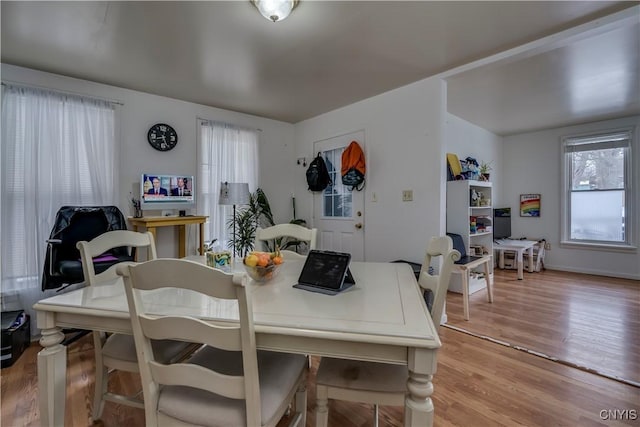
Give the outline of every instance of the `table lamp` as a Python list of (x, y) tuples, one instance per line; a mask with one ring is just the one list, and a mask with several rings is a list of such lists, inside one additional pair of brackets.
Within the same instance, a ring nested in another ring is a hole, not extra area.
[(233, 256), (235, 259), (236, 253), (236, 249), (235, 245), (236, 237), (236, 223), (235, 219), (236, 215), (236, 205), (248, 205), (250, 201), (249, 183), (237, 183), (221, 182), (219, 201), (219, 205), (233, 205)]

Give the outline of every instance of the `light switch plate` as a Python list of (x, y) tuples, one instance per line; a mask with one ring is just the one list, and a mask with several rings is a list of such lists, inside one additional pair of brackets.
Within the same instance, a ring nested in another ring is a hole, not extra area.
[(403, 190), (402, 195), (402, 200), (406, 202), (407, 201), (412, 201), (413, 199), (413, 191), (411, 190)]

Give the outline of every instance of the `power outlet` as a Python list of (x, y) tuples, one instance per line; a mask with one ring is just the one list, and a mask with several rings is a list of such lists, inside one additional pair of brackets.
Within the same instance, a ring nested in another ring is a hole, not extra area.
[(551, 245), (550, 243), (545, 241), (544, 245), (544, 249), (548, 251), (549, 250), (551, 250)]
[(402, 201), (406, 202), (411, 201), (413, 201), (413, 191), (411, 190), (403, 190), (402, 193)]

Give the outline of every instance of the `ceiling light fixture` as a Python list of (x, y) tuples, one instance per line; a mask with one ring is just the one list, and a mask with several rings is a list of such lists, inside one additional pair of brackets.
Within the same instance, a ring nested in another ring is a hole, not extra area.
[(288, 17), (291, 12), (298, 4), (300, 0), (250, 0), (253, 5), (258, 9), (263, 16), (273, 22), (281, 21)]

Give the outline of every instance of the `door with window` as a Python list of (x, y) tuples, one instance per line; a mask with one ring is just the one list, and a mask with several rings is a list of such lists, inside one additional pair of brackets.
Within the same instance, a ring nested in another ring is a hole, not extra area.
[(318, 230), (318, 248), (328, 250), (351, 253), (353, 261), (364, 261), (364, 226), (365, 222), (364, 207), (364, 191), (351, 190), (342, 184), (341, 177), (341, 157), (343, 152), (352, 141), (357, 141), (364, 150), (364, 130), (320, 141), (314, 143), (314, 154), (321, 153), (326, 163), (332, 182), (324, 191), (314, 193), (314, 225)]

